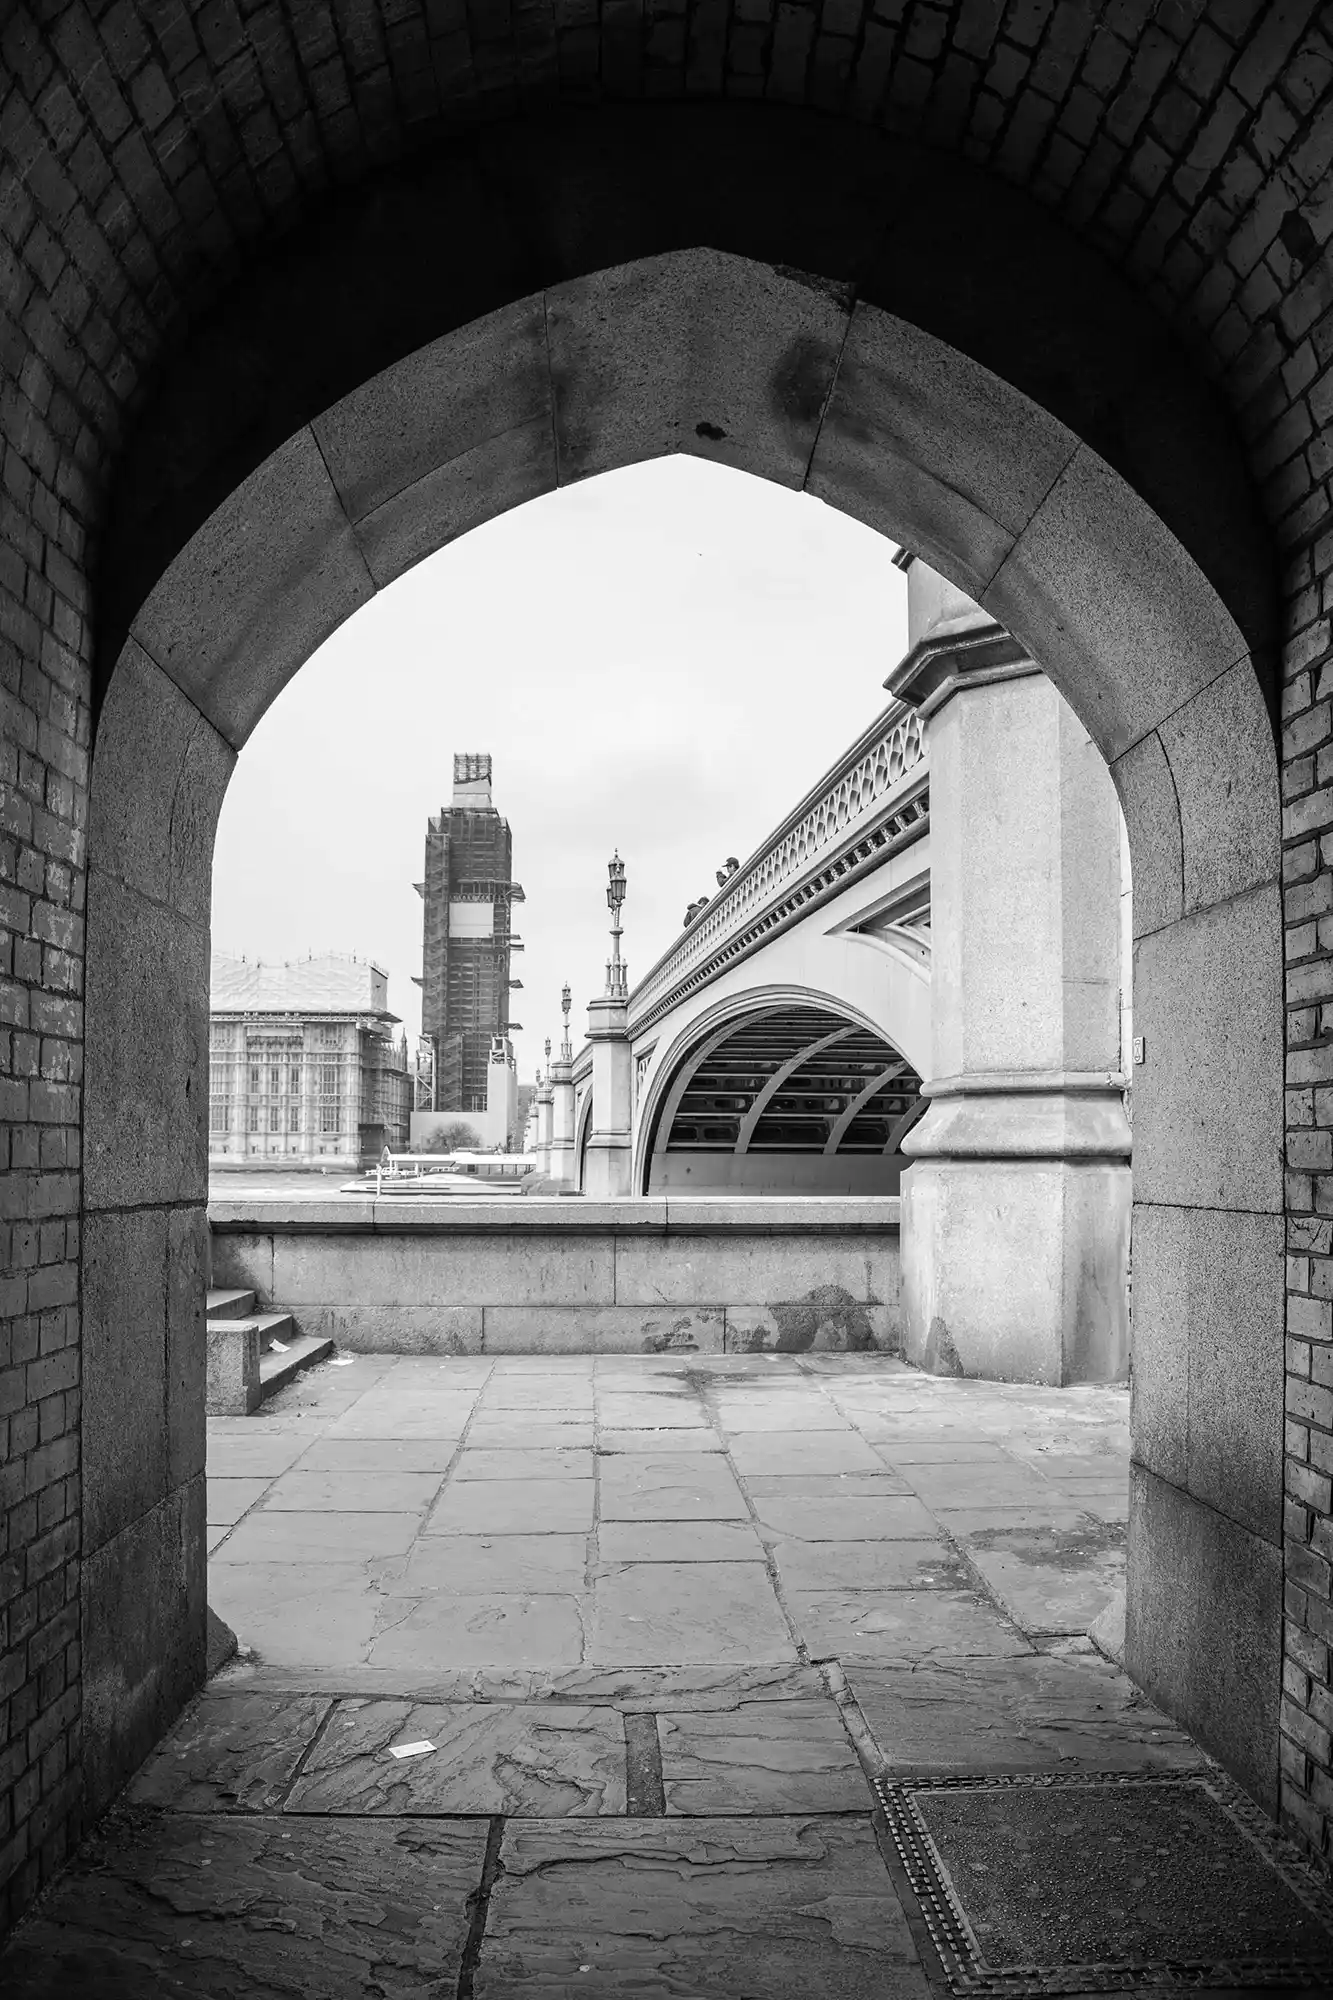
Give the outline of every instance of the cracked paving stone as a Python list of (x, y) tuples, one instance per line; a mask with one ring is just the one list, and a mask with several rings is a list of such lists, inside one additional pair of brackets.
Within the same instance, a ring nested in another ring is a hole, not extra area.
[(557, 1829), (519, 1822), (508, 1825), (475, 1982), (476, 2000), (512, 2000), (512, 1996), (628, 1995), (653, 2000), (928, 2000), (929, 1991), (866, 1815), (865, 1819), (797, 1817), (676, 1822), (659, 1819), (566, 1823)]
[(835, 1704), (827, 1698), (821, 1701), (750, 1702), (724, 1712), (660, 1712), (657, 1717), (666, 1808), (669, 1815), (735, 1815), (866, 1811), (873, 1801)]
[(121, 1807), (109, 1816), (11, 1946), (0, 1968), (6, 2000), (258, 2000), (258, 1996), (301, 1996), (301, 2000), (348, 2000), (349, 1995), (408, 2000), (455, 1992), (469, 1931), (469, 1898), (480, 1881), (487, 1837), (485, 1823), (419, 1820), (411, 1823), (192, 1816)]
[(594, 1641), (589, 1653), (591, 1661), (625, 1665), (692, 1662), (777, 1661), (795, 1658), (790, 1633), (776, 1599), (766, 1567), (760, 1562), (630, 1564), (598, 1577), (594, 1586)]
[(130, 1804), (166, 1807), (182, 1812), (271, 1812), (280, 1806), (302, 1757), (331, 1708), (329, 1699), (305, 1694), (286, 1696), (240, 1691), (209, 1692), (190, 1707), (141, 1768), (126, 1794)]
[(380, 1620), (366, 1660), (370, 1667), (420, 1674), (460, 1666), (557, 1666), (578, 1664), (583, 1656), (584, 1633), (579, 1598), (575, 1594), (494, 1592), (470, 1594), (438, 1593), (423, 1598), (383, 1597), (376, 1600)]
[(1184, 1733), (1150, 1705), (1111, 1663), (1093, 1654), (1071, 1661), (1038, 1654), (1005, 1659), (968, 1659), (965, 1664), (937, 1661), (896, 1668), (849, 1662), (845, 1676), (889, 1770), (896, 1776), (993, 1774), (1077, 1769), (1089, 1772), (1198, 1765), (1203, 1759)]
[(1029, 1645), (994, 1609), (969, 1594), (936, 1590), (909, 1591), (837, 1590), (804, 1591), (795, 1589), (785, 1592), (790, 1613), (812, 1655), (818, 1658), (880, 1657), (901, 1660), (925, 1659), (941, 1655), (1004, 1655), (1029, 1652)]
[[(507, 1814), (543, 1818), (624, 1814), (626, 1807), (625, 1739), (620, 1714), (614, 1707), (562, 1704), (436, 1704), (373, 1700), (340, 1702), (286, 1803), (287, 1813), (399, 1814)], [(390, 1745), (421, 1740), (434, 1742), (434, 1754), (399, 1761), (388, 1755)]]

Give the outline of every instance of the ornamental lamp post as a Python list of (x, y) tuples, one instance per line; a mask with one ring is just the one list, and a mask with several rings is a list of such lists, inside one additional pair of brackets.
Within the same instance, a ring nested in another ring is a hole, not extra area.
[(617, 997), (627, 997), (627, 968), (621, 958), (620, 943), (622, 932), (620, 913), (626, 895), (626, 870), (617, 850), (608, 864), (607, 904), (612, 914), (611, 934), (612, 942), (612, 955), (607, 967), (607, 995)]
[(570, 985), (567, 981), (562, 987), (561, 1004), (563, 1019), (563, 1036), (561, 1050), (562, 1060), (568, 1062), (572, 1057), (572, 1050), (570, 1038), (570, 1016), (572, 1004), (572, 994)]

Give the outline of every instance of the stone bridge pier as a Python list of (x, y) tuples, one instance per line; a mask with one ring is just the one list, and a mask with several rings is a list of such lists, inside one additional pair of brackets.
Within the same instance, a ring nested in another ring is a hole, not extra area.
[(921, 1088), (929, 1106), (901, 1147), (912, 1161), (901, 1183), (904, 1303), (909, 1357), (935, 1370), (1054, 1384), (1122, 1379), (1128, 1364), (1129, 1131), (1120, 1066), (1121, 852), (1119, 808), (1110, 773), (1082, 723), (1024, 648), (978, 606), (916, 558), (908, 558), (909, 652), (887, 684), (927, 719), (932, 773), (932, 1072)]

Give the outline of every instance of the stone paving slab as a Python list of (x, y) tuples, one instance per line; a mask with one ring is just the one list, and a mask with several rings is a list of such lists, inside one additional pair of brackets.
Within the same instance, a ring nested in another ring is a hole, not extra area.
[(859, 1763), (852, 1750), (835, 1704), (828, 1700), (745, 1703), (732, 1710), (657, 1714), (662, 1774), (667, 1815), (733, 1815), (865, 1811), (873, 1801)]
[(594, 1481), (571, 1479), (535, 1479), (498, 1482), (451, 1483), (425, 1523), (426, 1534), (576, 1533), (591, 1530), (594, 1516)]
[(875, 1473), (882, 1469), (881, 1462), (864, 1439), (849, 1429), (841, 1432), (817, 1432), (812, 1434), (741, 1432), (730, 1434), (729, 1452), (738, 1471), (746, 1477), (756, 1474), (788, 1475), (805, 1471), (816, 1471), (824, 1475), (845, 1472)]
[(459, 1440), (472, 1413), (471, 1400), (450, 1410), (401, 1408), (388, 1404), (382, 1408), (366, 1408), (360, 1403), (353, 1403), (328, 1425), (325, 1434), (333, 1438), (377, 1438)]
[(662, 1457), (609, 1458), (599, 1466), (600, 1512), (602, 1520), (749, 1520), (746, 1504), (726, 1461), (716, 1456), (675, 1454)]
[(598, 1395), (597, 1411), (600, 1422), (610, 1429), (712, 1428), (701, 1406), (695, 1400), (663, 1392), (651, 1395), (635, 1392)]
[(930, 2000), (905, 1919), (890, 1889), (869, 1818), (803, 1818), (715, 1819), (688, 1825), (656, 1819), (507, 1825), (474, 1988), (478, 2000), (515, 2000), (515, 1996), (642, 1995), (643, 1999), (762, 2000)]
[(207, 1523), (210, 1527), (234, 1525), (250, 1507), (260, 1499), (272, 1482), (265, 1476), (243, 1477), (210, 1476), (207, 1481), (206, 1503), (207, 1507)]
[(630, 1714), (654, 1713), (663, 1709), (731, 1709), (748, 1702), (824, 1699), (828, 1690), (819, 1668), (789, 1661), (616, 1666), (443, 1668), (409, 1678), (361, 1666), (351, 1669), (283, 1665), (264, 1661), (233, 1662), (211, 1685), (203, 1699), (212, 1699), (214, 1692), (244, 1689), (271, 1694), (321, 1693), (440, 1702), (515, 1703), (567, 1702), (606, 1705)]
[(301, 1474), (316, 1472), (344, 1474), (375, 1473), (444, 1474), (459, 1447), (453, 1440), (429, 1438), (341, 1438), (319, 1437), (309, 1444), (298, 1463)]
[(956, 1590), (973, 1582), (967, 1567), (951, 1544), (940, 1541), (805, 1542), (780, 1538), (769, 1543), (784, 1588), (818, 1591), (824, 1589), (875, 1590), (932, 1588)]
[(799, 1498), (844, 1499), (850, 1497), (884, 1498), (898, 1496), (915, 1500), (912, 1490), (903, 1477), (880, 1468), (874, 1471), (818, 1471), (746, 1474), (744, 1481), (745, 1489), (752, 1498), (788, 1499)]
[[(565, 1704), (490, 1705), (468, 1702), (447, 1705), (401, 1701), (348, 1700), (338, 1703), (286, 1803), (287, 1813), (472, 1815), (501, 1813), (548, 1819), (593, 1815), (623, 1815), (626, 1809), (625, 1737), (620, 1715), (614, 1708)], [(434, 1743), (433, 1753), (400, 1761), (389, 1754), (390, 1746), (423, 1740)]]
[(766, 1494), (752, 1497), (754, 1508), (762, 1527), (774, 1536), (815, 1541), (892, 1540), (913, 1538), (936, 1540), (940, 1527), (926, 1507), (914, 1497), (887, 1495), (790, 1498)]
[(413, 1548), (395, 1584), (403, 1596), (449, 1591), (462, 1594), (581, 1590), (588, 1560), (588, 1535), (580, 1533), (523, 1535), (435, 1535), (423, 1537)]
[(441, 1488), (441, 1475), (436, 1472), (307, 1470), (303, 1465), (280, 1476), (271, 1487), (264, 1502), (264, 1511), (415, 1514), (427, 1507)]
[(993, 1608), (970, 1594), (942, 1590), (892, 1591), (822, 1589), (813, 1591), (793, 1589), (786, 1593), (787, 1608), (814, 1658), (882, 1658), (909, 1661), (944, 1656), (999, 1656), (1030, 1651), (1028, 1644)]
[(208, 1471), (210, 1476), (274, 1478), (294, 1464), (311, 1442), (314, 1433), (300, 1434), (248, 1418), (256, 1427), (250, 1431), (220, 1430), (215, 1421), (208, 1425)]
[(459, 1456), (454, 1476), (459, 1481), (486, 1480), (569, 1478), (591, 1479), (594, 1474), (593, 1449), (499, 1448), (474, 1445), (470, 1438)]
[(593, 1596), (593, 1641), (589, 1659), (610, 1664), (787, 1660), (795, 1657), (795, 1649), (762, 1562), (628, 1564), (596, 1579)]
[(412, 1823), (170, 1814), (123, 1807), (112, 1813), (10, 1947), (1, 1969), (6, 2000), (230, 2000), (299, 1996), (304, 2000), (346, 2000), (351, 1995), (410, 2000), (455, 1993), (470, 1929), (469, 1899), (480, 1883), (487, 1839), (486, 1822), (419, 1820)]
[(284, 1696), (242, 1690), (208, 1695), (191, 1706), (138, 1772), (127, 1793), (129, 1803), (195, 1813), (226, 1811), (268, 1813), (280, 1807), (304, 1755), (333, 1706), (328, 1698), (307, 1694)]
[(626, 1430), (599, 1429), (597, 1449), (599, 1457), (617, 1455), (638, 1455), (649, 1449), (656, 1456), (679, 1453), (720, 1453), (724, 1449), (721, 1437), (713, 1430), (682, 1427), (671, 1428)]
[(898, 1460), (881, 1446), (883, 1458), (902, 1472), (919, 1496), (931, 1507), (958, 1508), (983, 1505), (991, 1507), (1047, 1504), (1055, 1497), (1051, 1482), (1028, 1466), (1006, 1456), (1001, 1460), (939, 1462)]
[(563, 1412), (540, 1415), (501, 1411), (491, 1415), (482, 1409), (474, 1418), (466, 1431), (468, 1448), (585, 1450), (594, 1445), (594, 1426), (591, 1417), (579, 1417)]
[(433, 1593), (416, 1599), (380, 1597), (376, 1630), (366, 1658), (368, 1665), (415, 1675), (443, 1668), (492, 1665), (570, 1665), (579, 1663), (584, 1654), (584, 1626), (581, 1598), (577, 1592), (509, 1593), (492, 1590), (473, 1594)]
[(1075, 1661), (1034, 1654), (1014, 1658), (924, 1662), (907, 1669), (849, 1663), (846, 1678), (889, 1771), (896, 1777), (999, 1774), (1068, 1769), (1093, 1771), (1189, 1767), (1204, 1761), (1186, 1735), (1150, 1705), (1112, 1664), (1094, 1653)]
[(599, 1524), (597, 1544), (602, 1566), (647, 1562), (764, 1561), (764, 1548), (752, 1524), (747, 1521), (642, 1521), (604, 1520)]
[(213, 1609), (236, 1633), (240, 1642), (256, 1649), (265, 1661), (280, 1665), (319, 1665), (340, 1670), (363, 1662), (371, 1642), (381, 1601), (374, 1592), (367, 1564), (290, 1561), (222, 1561), (230, 1545), (228, 1541), (210, 1561), (209, 1600)]
[(848, 1419), (818, 1395), (795, 1389), (790, 1393), (777, 1397), (717, 1397), (715, 1405), (719, 1424), (725, 1432), (793, 1434), (796, 1440), (849, 1430)]
[(214, 1560), (222, 1566), (272, 1563), (334, 1565), (403, 1553), (411, 1545), (420, 1524), (416, 1513), (267, 1510), (251, 1512), (233, 1529)]
[(969, 1559), (1016, 1624), (1029, 1633), (1084, 1633), (1117, 1591), (1125, 1588), (1125, 1536), (1119, 1525), (1088, 1522), (1077, 1527), (1061, 1529), (1027, 1528), (982, 1529), (968, 1536), (964, 1545)]

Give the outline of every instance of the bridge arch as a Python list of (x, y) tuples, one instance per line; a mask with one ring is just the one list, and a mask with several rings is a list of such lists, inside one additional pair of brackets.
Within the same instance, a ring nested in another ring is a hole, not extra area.
[[(682, 1152), (691, 1146), (685, 1132), (696, 1095), (724, 1096), (738, 1101), (718, 1109), (718, 1131), (701, 1140), (698, 1150), (716, 1161), (770, 1157), (791, 1160), (883, 1159), (884, 1147), (871, 1144), (870, 1121), (886, 1117), (890, 1099), (894, 1127), (915, 1101), (921, 1078), (907, 1053), (895, 1045), (881, 1022), (847, 1000), (805, 987), (769, 985), (719, 999), (655, 1047), (635, 1115), (634, 1186), (642, 1193), (694, 1191), (686, 1174), (678, 1181), (662, 1170), (674, 1127)], [(706, 1175), (696, 1191), (762, 1192), (896, 1192), (896, 1173), (847, 1174), (865, 1187), (835, 1186), (836, 1174), (818, 1169), (766, 1187), (761, 1174), (726, 1172), (711, 1186)], [(769, 1113), (790, 1093), (840, 1099), (836, 1110), (811, 1108), (812, 1130), (788, 1148), (767, 1126)], [(882, 1089), (866, 1092), (883, 1073)]]
[[(85, 1399), (92, 1403), (127, 1366), (119, 1330), (136, 1322), (132, 1286), (155, 1228), (169, 1269), (167, 1355), (193, 1318), (204, 1249), (208, 901), (213, 828), (234, 757), (266, 707), (323, 638), (379, 588), (446, 541), (553, 485), (670, 451), (694, 451), (813, 494), (918, 551), (1017, 634), (1079, 712), (1112, 767), (1129, 826), (1136, 892), (1136, 1024), (1152, 1054), (1136, 1088), (1136, 1482), (1131, 1534), (1130, 1666), (1266, 1801), (1275, 1799), (1281, 1616), (1281, 1336), (1282, 1187), (1281, 956), (1276, 758), (1264, 700), (1247, 639), (1196, 561), (1139, 492), (1051, 410), (920, 326), (790, 267), (696, 247), (647, 257), (528, 296), (417, 350), (296, 430), (216, 505), (134, 608), (101, 708), (90, 793), (85, 1149), (88, 1256)], [(84, 1438), (92, 1551), (143, 1515), (139, 1471), (110, 1432)], [(88, 1735), (124, 1706), (122, 1667), (105, 1610), (88, 1625)], [(1201, 1301), (1193, 1274), (1234, 1269), (1236, 1284)], [(174, 1601), (144, 1644), (180, 1649)], [(109, 1738), (101, 1750), (105, 1784), (129, 1752)], [(137, 1107), (135, 1145), (126, 1146), (125, 1105)]]

